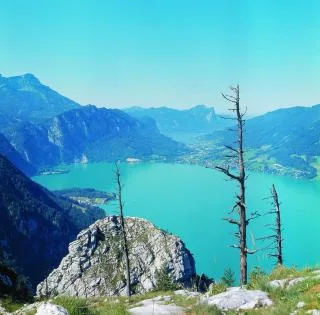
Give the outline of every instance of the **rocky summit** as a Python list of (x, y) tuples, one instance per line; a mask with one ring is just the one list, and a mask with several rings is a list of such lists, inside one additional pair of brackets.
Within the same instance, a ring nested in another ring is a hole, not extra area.
[[(46, 279), (37, 286), (37, 296), (47, 296), (62, 295), (88, 297), (125, 294), (125, 272), (120, 220), (119, 216), (108, 216), (92, 225), (79, 233), (76, 240), (69, 244), (69, 253), (62, 260), (58, 268), (52, 271)], [(163, 266), (167, 266), (169, 275), (173, 281), (187, 287), (191, 284), (191, 280), (196, 274), (193, 256), (180, 239), (157, 228), (148, 221), (138, 218), (129, 217), (125, 219), (129, 249), (131, 284), (133, 293), (142, 293), (154, 289), (156, 285), (158, 272)]]

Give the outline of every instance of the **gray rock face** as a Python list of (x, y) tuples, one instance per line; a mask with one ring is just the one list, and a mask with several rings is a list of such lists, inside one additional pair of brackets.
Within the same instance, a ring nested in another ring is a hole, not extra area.
[(41, 304), (37, 310), (37, 311), (36, 315), (68, 315), (68, 313), (63, 307), (50, 303), (44, 303), (42, 304)]
[[(37, 296), (43, 296), (66, 295), (87, 297), (91, 296), (124, 295), (125, 283), (125, 272), (119, 216), (110, 216), (97, 222), (79, 233), (76, 240), (69, 244), (69, 253), (62, 260), (58, 268), (53, 271), (37, 288)], [(173, 281), (189, 286), (191, 277), (195, 275), (195, 266), (193, 257), (182, 241), (178, 237), (169, 234), (157, 228), (148, 221), (137, 218), (126, 218), (126, 225), (129, 247), (131, 282), (134, 293), (142, 293), (153, 289), (156, 285), (156, 273), (164, 264), (168, 264), (168, 272)]]
[(316, 270), (314, 271), (313, 271), (311, 276), (300, 277), (291, 279), (290, 278), (278, 280), (274, 280), (269, 282), (269, 285), (274, 288), (284, 288), (288, 289), (297, 284), (306, 280), (311, 279), (315, 280), (320, 279), (320, 270)]
[(267, 307), (272, 305), (273, 303), (272, 301), (265, 292), (258, 290), (250, 290), (244, 289), (240, 287), (232, 287), (225, 292), (209, 297), (205, 297), (201, 299), (201, 303), (205, 304), (214, 305), (221, 310), (225, 311), (228, 310), (245, 310), (252, 309), (260, 307)]
[(170, 296), (160, 296), (155, 298), (151, 299), (144, 300), (138, 303), (140, 305), (133, 308), (129, 309), (129, 313), (135, 315), (162, 315), (169, 314), (180, 315), (185, 314), (184, 309), (172, 303), (172, 300)]

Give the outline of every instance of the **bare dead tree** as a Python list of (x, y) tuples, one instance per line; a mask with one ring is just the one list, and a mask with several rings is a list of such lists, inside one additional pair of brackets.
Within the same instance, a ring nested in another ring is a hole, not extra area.
[(283, 241), (282, 236), (282, 226), (281, 221), (280, 204), (277, 192), (274, 183), (271, 188), (271, 193), (272, 203), (273, 209), (266, 214), (275, 214), (275, 224), (268, 225), (273, 234), (260, 238), (258, 239), (262, 240), (266, 240), (271, 241), (264, 249), (272, 251), (268, 255), (268, 256), (276, 259), (276, 264), (281, 265), (283, 264), (282, 241)]
[(130, 270), (129, 251), (128, 246), (127, 235), (125, 225), (124, 215), (123, 210), (122, 189), (121, 181), (120, 176), (121, 176), (119, 164), (115, 162), (115, 171), (117, 187), (117, 196), (119, 209), (120, 219), (122, 237), (124, 254), (125, 261), (126, 288), (126, 296), (131, 297), (130, 278)]
[(230, 87), (232, 95), (222, 94), (223, 98), (232, 104), (232, 107), (228, 109), (236, 116), (228, 119), (233, 119), (236, 123), (236, 129), (231, 131), (237, 132), (237, 137), (236, 146), (225, 145), (225, 148), (230, 152), (225, 157), (232, 160), (233, 164), (237, 170), (237, 173), (233, 173), (230, 168), (230, 163), (226, 166), (214, 166), (217, 170), (223, 173), (230, 179), (237, 182), (239, 186), (239, 191), (236, 197), (236, 202), (230, 212), (231, 215), (236, 210), (238, 217), (235, 219), (231, 217), (223, 219), (228, 222), (237, 226), (238, 232), (234, 234), (238, 238), (239, 243), (231, 246), (231, 247), (240, 249), (240, 284), (244, 286), (247, 282), (247, 255), (255, 253), (257, 250), (249, 250), (247, 247), (247, 226), (251, 220), (260, 215), (256, 212), (252, 213), (249, 218), (247, 215), (246, 199), (245, 188), (246, 178), (244, 156), (243, 138), (245, 122), (244, 118), (246, 111), (242, 112), (240, 105), (240, 93), (239, 84), (235, 87)]

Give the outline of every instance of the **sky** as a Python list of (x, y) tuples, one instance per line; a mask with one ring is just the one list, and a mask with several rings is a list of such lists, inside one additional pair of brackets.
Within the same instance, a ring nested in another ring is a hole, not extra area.
[(167, 106), (177, 108), (188, 108), (197, 104), (206, 104), (215, 107), (218, 112), (225, 112), (228, 106), (221, 96), (221, 92), (227, 92), (230, 85), (240, 84), (241, 104), (247, 107), (249, 115), (263, 113), (281, 107), (300, 105), (307, 106), (320, 103), (320, 1), (313, 0), (158, 0), (0, 0), (0, 73), (5, 76), (19, 75), (31, 72), (44, 83), (64, 95), (82, 104), (121, 108), (136, 105), (147, 107)]

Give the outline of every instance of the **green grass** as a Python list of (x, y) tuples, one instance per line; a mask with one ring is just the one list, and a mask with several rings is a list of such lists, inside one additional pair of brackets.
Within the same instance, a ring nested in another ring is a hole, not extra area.
[(220, 311), (214, 306), (204, 305), (198, 304), (196, 305), (195, 305), (188, 310), (187, 309), (186, 314), (191, 315), (220, 315), (225, 314)]
[[(306, 314), (307, 311), (313, 309), (320, 309), (320, 279), (311, 279), (312, 271), (316, 268), (307, 268), (300, 270), (295, 268), (277, 267), (270, 274), (266, 274), (257, 268), (250, 274), (249, 289), (257, 289), (265, 291), (274, 302), (272, 307), (246, 311), (240, 314), (255, 315), (286, 315), (291, 313), (296, 310), (296, 306), (298, 302), (305, 302), (305, 306), (300, 310), (298, 314)], [(60, 305), (66, 309), (70, 315), (128, 315), (128, 309), (138, 305), (142, 300), (149, 299), (160, 296), (171, 296), (172, 302), (179, 306), (184, 307), (187, 315), (218, 315), (223, 314), (214, 306), (204, 305), (200, 305), (198, 296), (193, 298), (174, 294), (173, 291), (154, 291), (143, 294), (138, 294), (133, 296), (129, 299), (125, 297), (84, 298), (70, 297), (56, 297), (52, 302)], [(268, 283), (273, 280), (278, 279), (293, 279), (300, 277), (310, 277), (305, 280), (287, 289), (271, 287)], [(12, 312), (23, 306), (22, 303), (15, 302), (8, 298), (1, 299), (2, 306)], [(227, 286), (223, 286), (219, 283), (214, 286), (212, 294), (217, 294), (225, 290)], [(228, 315), (237, 314), (233, 311), (223, 313)]]
[(90, 298), (84, 299), (86, 298), (68, 297), (59, 297), (54, 299), (54, 303), (60, 305), (66, 309), (70, 315), (125, 315), (129, 314), (127, 310), (128, 304), (124, 298), (105, 298), (107, 299)]
[(14, 301), (13, 301), (11, 297), (6, 297), (1, 299), (1, 303), (2, 307), (6, 309), (7, 311), (12, 312), (13, 312), (21, 308), (26, 302)]
[(93, 301), (90, 301), (90, 299), (79, 298), (71, 297), (65, 297), (61, 296), (54, 299), (54, 303), (60, 305), (66, 309), (69, 313), (69, 315), (71, 315), (94, 314), (91, 307), (90, 306), (91, 302), (93, 305)]
[(267, 282), (277, 279), (291, 279), (301, 277), (307, 277), (312, 276), (312, 272), (315, 268), (306, 268), (298, 271), (296, 268), (289, 268), (278, 266), (268, 275), (263, 274), (261, 273), (254, 283), (250, 283), (251, 289), (259, 289), (268, 293), (269, 297), (273, 300), (274, 304), (271, 308), (259, 309), (246, 312), (245, 314), (278, 315), (283, 315), (292, 313), (296, 308), (297, 303), (302, 301), (306, 303), (306, 306), (297, 314), (304, 314), (306, 310), (315, 309), (320, 309), (320, 279), (313, 279), (309, 278), (289, 288), (272, 288)]

